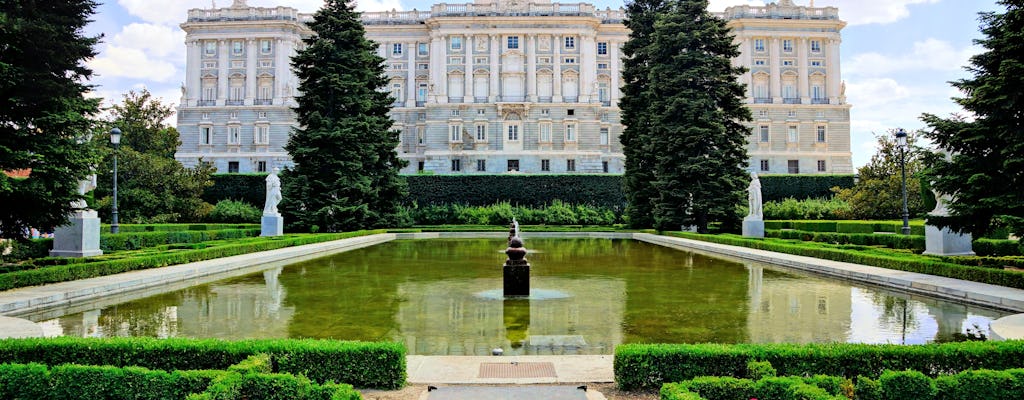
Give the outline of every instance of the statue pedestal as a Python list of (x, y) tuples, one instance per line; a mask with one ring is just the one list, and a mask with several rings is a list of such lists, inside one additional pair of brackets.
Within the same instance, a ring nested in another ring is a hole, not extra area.
[(261, 236), (279, 236), (283, 235), (283, 217), (280, 215), (263, 215), (261, 223)]
[(757, 219), (744, 219), (742, 227), (742, 237), (761, 238), (765, 238), (765, 224), (763, 220)]
[(53, 249), (48, 253), (54, 257), (83, 257), (96, 256), (104, 253), (100, 249), (100, 220), (97, 216), (97, 212), (92, 210), (81, 210), (73, 213), (68, 224), (57, 228), (54, 233)]
[(524, 259), (520, 260), (507, 260), (503, 267), (503, 292), (504, 296), (529, 296), (530, 292), (530, 264)]
[(930, 255), (953, 256), (974, 256), (972, 244), (972, 236), (969, 234), (959, 234), (954, 232), (947, 228), (940, 229), (936, 226), (926, 225), (925, 229), (926, 241), (926, 249), (923, 254)]

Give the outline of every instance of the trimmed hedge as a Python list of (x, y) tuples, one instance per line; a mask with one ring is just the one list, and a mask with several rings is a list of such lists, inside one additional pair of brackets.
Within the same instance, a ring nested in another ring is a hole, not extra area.
[(405, 176), (409, 186), (409, 195), (407, 202), (421, 206), (451, 204), (482, 206), (505, 202), (521, 206), (537, 207), (550, 204), (557, 200), (570, 204), (586, 204), (622, 210), (625, 204), (625, 198), (622, 188), (622, 175), (581, 174), (577, 175), (528, 175), (518, 174), (480, 175), (409, 175)]
[[(261, 225), (248, 223), (241, 224), (237, 223), (201, 223), (197, 224), (119, 224), (119, 233), (143, 232), (196, 231), (235, 229), (259, 229)], [(110, 234), (110, 225), (104, 224), (100, 227), (103, 233)]]
[(1024, 272), (956, 264), (910, 254), (904, 255), (897, 254), (887, 255), (865, 252), (860, 249), (852, 249), (832, 248), (800, 244), (775, 242), (768, 240), (749, 239), (727, 234), (707, 235), (685, 232), (666, 232), (665, 235), (729, 245), (739, 246), (777, 252), (879, 267), (946, 277), (1009, 287), (1013, 288), (1024, 289)]
[(385, 230), (367, 230), (351, 232), (294, 236), (271, 237), (251, 243), (231, 244), (203, 249), (175, 251), (136, 257), (90, 262), (72, 263), (4, 273), (0, 273), (0, 290), (96, 277), (131, 271), (206, 260), (256, 252), (367, 235), (385, 233)]
[(850, 188), (854, 186), (854, 175), (763, 175), (758, 178), (762, 184), (762, 197), (765, 202), (772, 201), (781, 201), (787, 198), (794, 198), (798, 200), (813, 198), (831, 198), (835, 194), (830, 190), (834, 187), (845, 188)]
[(883, 246), (894, 249), (905, 249), (920, 253), (924, 251), (926, 244), (926, 237), (917, 235), (877, 234), (870, 233), (866, 234), (853, 234), (825, 232), (815, 232), (796, 230), (766, 230), (766, 237), (775, 238), (837, 244), (850, 244), (866, 246)]
[(134, 250), (166, 244), (191, 243), (197, 243), (214, 240), (233, 239), (259, 236), (261, 228), (248, 229), (203, 230), (195, 231), (170, 231), (136, 232), (100, 235), (100, 247), (104, 252), (124, 250)]
[(748, 362), (758, 360), (769, 361), (780, 375), (797, 376), (823, 374), (850, 378), (858, 376), (877, 377), (887, 370), (918, 370), (930, 376), (956, 373), (972, 369), (993, 369), (1000, 370), (1020, 367), (1024, 358), (1024, 341), (1005, 341), (1001, 342), (968, 342), (920, 345), (814, 344), (801, 345), (791, 344), (626, 344), (616, 346), (614, 360), (615, 380), (622, 389), (627, 390), (659, 388), (664, 382), (679, 382), (701, 376), (722, 376), (746, 378)]
[(980, 256), (991, 256), (995, 257), (1014, 256), (1019, 256), (1024, 255), (1024, 241), (1016, 240), (1005, 240), (981, 238), (973, 240), (973, 249), (976, 254)]
[(315, 384), (305, 377), (286, 374), (225, 372), (221, 371), (175, 371), (169, 372), (136, 367), (88, 366), (68, 364), (50, 367), (40, 364), (0, 364), (0, 399), (114, 399), (159, 400), (176, 399), (213, 400), (274, 399), (353, 400), (362, 398), (351, 385), (329, 383), (322, 385)]
[[(402, 387), (406, 378), (406, 350), (402, 344), (319, 340), (296, 340), (292, 339), (225, 341), (215, 339), (95, 338), (60, 337), (44, 339), (0, 339), (0, 360), (13, 363), (40, 363), (48, 365), (59, 365), (72, 362), (85, 365), (110, 365), (118, 367), (134, 366), (162, 370), (222, 370), (232, 368), (237, 372), (265, 372), (269, 362), (273, 373), (286, 373), (305, 376), (316, 382), (341, 382), (363, 387), (392, 389)], [(261, 353), (266, 354), (270, 359), (260, 357), (248, 358)]]
[[(810, 220), (767, 220), (765, 224), (766, 229), (790, 229), (815, 232), (858, 233), (870, 233), (881, 232), (902, 233), (902, 222), (882, 221), (864, 221), (852, 220), (832, 221)], [(910, 221), (911, 235), (916, 235), (923, 236), (925, 231), (924, 221), (916, 220)]]
[[(408, 203), (423, 206), (437, 204), (487, 205), (505, 201), (518, 205), (534, 207), (551, 203), (556, 199), (572, 204), (586, 204), (621, 209), (625, 204), (621, 175), (596, 174), (552, 175), (526, 174), (461, 174), (457, 175), (404, 175), (409, 187)], [(832, 187), (848, 188), (853, 186), (853, 175), (809, 175), (765, 175), (760, 177), (764, 202), (788, 199), (833, 198)], [(203, 200), (211, 204), (224, 200), (240, 200), (262, 209), (265, 198), (265, 174), (215, 174), (210, 177), (214, 184), (206, 188), (202, 196)]]
[(50, 367), (37, 363), (23, 364), (0, 364), (0, 398), (9, 399), (149, 399), (157, 400), (168, 399), (184, 399), (191, 394), (204, 391), (216, 377), (224, 373), (219, 371), (178, 371), (168, 372), (137, 367), (87, 366), (69, 364)]

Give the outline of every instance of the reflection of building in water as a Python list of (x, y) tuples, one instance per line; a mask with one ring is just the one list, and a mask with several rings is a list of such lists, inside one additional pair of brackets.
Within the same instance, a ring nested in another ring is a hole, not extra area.
[(748, 317), (750, 341), (754, 343), (784, 342), (793, 343), (826, 342), (846, 341), (851, 323), (851, 289), (849, 285), (839, 282), (799, 277), (749, 263), (747, 267), (750, 275), (749, 295), (751, 300)]
[(264, 271), (262, 277), (255, 275), (151, 297), (151, 301), (142, 300), (58, 318), (56, 327), (49, 323), (52, 333), (79, 336), (90, 336), (215, 337), (228, 339), (251, 338), (287, 338), (287, 328), (294, 312), (293, 307), (281, 307), (286, 291), (277, 281), (282, 268)]
[(544, 276), (534, 278), (533, 289), (553, 289), (569, 294), (569, 298), (510, 302), (497, 299), (482, 299), (478, 294), (489, 289), (501, 289), (501, 278), (468, 280), (439, 285), (426, 282), (406, 282), (398, 286), (399, 297), (404, 299), (395, 317), (400, 327), (401, 333), (410, 354), (488, 355), (494, 347), (503, 347), (506, 355), (519, 354), (581, 354), (608, 353), (611, 348), (624, 341), (620, 322), (623, 318), (625, 299), (625, 284), (619, 279), (570, 279)]

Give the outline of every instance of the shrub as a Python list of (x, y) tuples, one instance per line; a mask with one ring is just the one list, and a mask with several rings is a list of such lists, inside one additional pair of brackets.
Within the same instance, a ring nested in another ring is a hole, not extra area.
[(557, 200), (571, 205), (586, 204), (618, 209), (624, 208), (625, 199), (622, 189), (622, 175), (581, 174), (577, 175), (512, 175), (508, 174), (494, 175), (476, 174), (472, 175), (405, 175), (409, 188), (408, 204), (416, 203), (421, 206), (440, 204), (458, 204), (468, 206), (482, 206), (505, 202), (519, 206), (539, 207)]
[(840, 344), (817, 345), (773, 344), (741, 344), (733, 345), (711, 344), (625, 344), (616, 347), (614, 359), (615, 382), (626, 390), (658, 387), (665, 382), (677, 382), (701, 376), (724, 376), (741, 377), (747, 375), (747, 363), (754, 360), (768, 360), (781, 375), (796, 376), (823, 374), (845, 377), (859, 376), (876, 377), (886, 370), (909, 369), (925, 371), (932, 375), (955, 373), (972, 369), (1004, 369), (1017, 367), (1024, 354), (1024, 342), (993, 342), (989, 341), (905, 346), (892, 345)]
[(772, 377), (777, 376), (777, 372), (770, 362), (764, 361), (751, 361), (747, 363), (747, 375), (750, 379), (757, 380), (767, 377)]
[(682, 383), (667, 383), (660, 388), (660, 400), (706, 400), (698, 394), (689, 391)]
[(546, 208), (545, 223), (555, 225), (572, 225), (578, 223), (578, 217), (572, 207), (560, 201), (556, 200)]
[(223, 200), (235, 199), (255, 207), (262, 207), (265, 201), (266, 173), (258, 174), (212, 174), (210, 178), (213, 184), (205, 188), (201, 197), (203, 201), (212, 204), (216, 204)]
[(1017, 240), (1004, 240), (980, 238), (973, 241), (973, 249), (976, 254), (980, 256), (993, 256), (997, 257), (1004, 256), (1021, 256), (1021, 243)]
[(778, 399), (783, 400), (792, 398), (791, 393), (795, 386), (804, 385), (803, 381), (797, 377), (786, 376), (788, 377), (768, 377), (757, 381), (754, 386), (755, 397), (765, 399)]
[(0, 261), (5, 262), (13, 262), (30, 259), (47, 257), (53, 245), (53, 238), (41, 238), (39, 239), (11, 240), (0, 240)]
[(766, 201), (781, 201), (788, 198), (794, 198), (798, 200), (818, 198), (833, 198), (832, 187), (851, 188), (854, 184), (854, 175), (786, 175), (763, 175), (759, 177), (762, 183), (762, 198)]
[(136, 232), (100, 235), (100, 249), (106, 252), (124, 250), (135, 250), (167, 244), (190, 243), (198, 243), (215, 240), (234, 239), (259, 236), (261, 229), (227, 229), (223, 230), (203, 231), (198, 230), (186, 231), (170, 231)]
[(262, 215), (262, 210), (245, 202), (232, 200), (220, 200), (214, 207), (207, 217), (208, 222), (225, 223), (258, 223)]
[[(48, 365), (58, 365), (71, 362), (90, 365), (108, 365), (117, 367), (136, 366), (158, 370), (227, 369), (249, 373), (267, 371), (267, 364), (276, 373), (287, 373), (305, 376), (317, 382), (342, 382), (364, 387), (395, 388), (403, 386), (405, 381), (405, 347), (396, 343), (381, 343), (320, 340), (261, 340), (227, 341), (204, 339), (109, 338), (105, 339), (60, 337), (45, 339), (0, 339), (0, 360), (15, 363), (39, 362)], [(263, 356), (250, 357), (262, 353), (268, 355), (269, 360)]]
[(787, 198), (780, 201), (771, 201), (763, 203), (763, 208), (764, 218), (768, 220), (832, 220), (841, 219), (848, 214), (849, 205), (843, 201), (835, 198), (829, 199), (813, 199), (799, 200), (792, 198)]
[(45, 365), (37, 364), (13, 364), (7, 359), (0, 358), (4, 360), (4, 364), (0, 364), (0, 398), (5, 399), (44, 399), (48, 398), (49, 384), (49, 373)]
[(905, 371), (887, 371), (881, 374), (879, 381), (883, 400), (931, 400), (934, 396), (936, 392), (936, 387), (934, 381), (919, 371), (909, 370)]
[(864, 376), (857, 376), (854, 388), (854, 399), (859, 400), (881, 400), (882, 396), (881, 387), (878, 381)]
[(754, 397), (754, 389), (755, 385), (754, 381), (747, 379), (741, 379), (730, 377), (698, 377), (683, 383), (687, 390), (699, 394), (702, 398), (710, 400), (724, 399), (749, 399)]

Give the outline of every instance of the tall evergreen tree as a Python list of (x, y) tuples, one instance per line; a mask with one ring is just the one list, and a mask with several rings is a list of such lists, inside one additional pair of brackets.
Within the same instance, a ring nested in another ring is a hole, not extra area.
[(983, 53), (973, 56), (967, 69), (974, 76), (953, 82), (953, 86), (963, 92), (966, 97), (953, 99), (973, 116), (969, 118), (955, 115), (947, 119), (924, 113), (922, 119), (928, 126), (924, 134), (935, 144), (952, 155), (951, 161), (941, 157), (926, 158), (929, 174), (937, 191), (954, 196), (949, 208), (952, 215), (946, 218), (929, 218), (929, 222), (979, 236), (989, 231), (995, 218), (1002, 219), (1014, 227), (1016, 234), (1024, 233), (1024, 99), (1021, 95), (1024, 77), (1024, 0), (1002, 0), (997, 2), (1008, 9), (1002, 14), (989, 12), (981, 14), (983, 39), (974, 41), (985, 49)]
[(86, 37), (82, 31), (97, 5), (93, 0), (0, 0), (0, 171), (29, 171), (26, 179), (13, 179), (0, 172), (0, 238), (22, 238), (29, 227), (50, 230), (66, 222), (74, 201), (80, 200), (77, 183), (92, 173), (93, 166), (98, 160), (97, 153), (87, 139), (93, 124), (90, 118), (98, 112), (99, 99), (87, 99), (82, 95), (92, 88), (84, 83), (93, 73), (83, 62), (97, 55), (94, 49), (100, 37)]
[(309, 25), (314, 35), (305, 40), (306, 48), (293, 57), (292, 64), (300, 81), (297, 113), (300, 127), (294, 131), (285, 147), (296, 165), (282, 176), (284, 199), (281, 206), (291, 229), (302, 230), (341, 231), (394, 225), (398, 222), (399, 202), (406, 194), (406, 185), (397, 173), (407, 163), (398, 157), (396, 150), (399, 143), (398, 132), (392, 130), (392, 121), (388, 115), (393, 99), (383, 89), (387, 83), (382, 58), (376, 54), (376, 45), (367, 39), (358, 14), (351, 5), (342, 0), (327, 0)]
[(653, 172), (654, 159), (651, 144), (652, 127), (649, 92), (651, 84), (649, 79), (650, 59), (650, 49), (656, 16), (665, 8), (665, 0), (634, 0), (626, 4), (626, 19), (624, 23), (630, 29), (629, 40), (622, 46), (624, 55), (622, 77), (624, 84), (619, 105), (621, 112), (621, 122), (625, 127), (620, 137), (625, 157), (625, 168), (623, 183), (627, 201), (626, 213), (632, 226), (637, 227), (652, 227), (654, 222), (652, 212), (654, 199), (657, 195), (653, 188), (654, 176)]
[(658, 82), (650, 88), (651, 117), (653, 121), (650, 140), (654, 157), (654, 187), (658, 194), (654, 201), (653, 215), (657, 229), (678, 229), (682, 225), (695, 225), (700, 232), (706, 232), (710, 221), (720, 221), (732, 226), (739, 221), (734, 208), (744, 200), (743, 191), (749, 181), (745, 168), (748, 162), (746, 143), (749, 130), (742, 122), (751, 120), (750, 110), (743, 104), (744, 88), (737, 78), (746, 70), (732, 65), (731, 60), (740, 54), (725, 21), (710, 14), (707, 0), (670, 0), (665, 11), (657, 18), (651, 44), (650, 82)]

